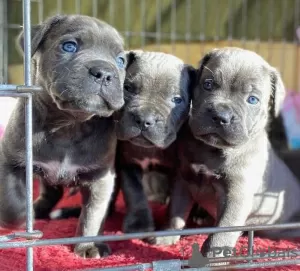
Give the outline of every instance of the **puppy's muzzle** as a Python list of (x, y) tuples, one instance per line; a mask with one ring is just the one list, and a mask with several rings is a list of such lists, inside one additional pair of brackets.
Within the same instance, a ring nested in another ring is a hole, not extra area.
[(112, 83), (114, 77), (115, 79), (116, 77), (116, 75), (111, 71), (107, 68), (105, 68), (98, 66), (94, 66), (89, 69), (89, 74), (93, 76), (95, 81), (100, 84), (105, 84), (103, 85), (108, 86)]
[(93, 64), (88, 70), (89, 76), (91, 76), (96, 83), (99, 84), (99, 91), (97, 94), (102, 97), (102, 98), (106, 103), (109, 109), (111, 109), (115, 111), (120, 109), (124, 104), (123, 91), (121, 91), (121, 87), (120, 80), (118, 73), (115, 67), (108, 62), (102, 61), (98, 61), (93, 63)]
[(149, 111), (145, 111), (141, 112), (136, 112), (132, 114), (132, 117), (137, 127), (142, 131), (147, 131), (155, 128), (155, 127), (159, 121), (160, 120), (158, 115), (153, 112)]
[(232, 110), (231, 109), (231, 108), (226, 105), (221, 104), (214, 107), (208, 108), (207, 109), (207, 113), (209, 117), (214, 124), (218, 126), (228, 126), (232, 123), (234, 119), (234, 115)]

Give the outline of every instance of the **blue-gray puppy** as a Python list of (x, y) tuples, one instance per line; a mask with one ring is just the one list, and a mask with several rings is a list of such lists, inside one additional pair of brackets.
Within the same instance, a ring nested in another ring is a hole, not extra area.
[[(128, 64), (126, 70), (126, 76), (124, 85), (125, 105), (116, 115), (116, 131), (119, 142), (116, 168), (121, 187), (124, 194), (127, 210), (123, 228), (125, 232), (151, 231), (155, 229), (150, 208), (147, 200), (156, 200), (168, 198), (177, 162), (176, 149), (176, 142), (177, 134), (183, 124), (187, 119), (190, 108), (190, 92), (196, 73), (194, 68), (183, 63), (183, 61), (173, 55), (156, 52), (132, 51), (128, 55)], [(157, 172), (151, 177), (150, 172)], [(164, 173), (165, 177), (159, 174), (159, 172)]]
[[(207, 54), (201, 62), (197, 84), (192, 93), (192, 107), (189, 121), (184, 128), (179, 136), (179, 156), (181, 164), (177, 173), (176, 183), (171, 197), (170, 218), (168, 228), (175, 229), (182, 229), (186, 223), (186, 217), (194, 202), (198, 203), (216, 220), (216, 226), (221, 227), (282, 223), (297, 221), (300, 209), (299, 199), (300, 191), (300, 186), (299, 182), (287, 167), (277, 156), (270, 145), (267, 134), (267, 127), (271, 116), (277, 116), (285, 96), (285, 89), (279, 73), (262, 58), (254, 52), (237, 48), (224, 48), (214, 50)], [(202, 252), (209, 257), (215, 248), (226, 247), (234, 247), (241, 232), (224, 232), (209, 235), (202, 248)], [(257, 233), (269, 237), (289, 236), (300, 234), (296, 232), (260, 231)], [(180, 237), (159, 238), (158, 243), (165, 244), (175, 243)]]
[[(40, 178), (42, 187), (40, 196), (34, 204), (35, 218), (47, 218), (51, 210), (61, 197), (65, 186), (79, 186), (82, 194), (82, 209), (76, 235), (90, 236), (97, 235), (101, 229), (114, 185), (114, 161), (117, 142), (112, 114), (124, 105), (123, 86), (126, 62), (122, 38), (113, 27), (92, 17), (77, 15), (58, 15), (49, 18), (41, 24), (32, 27), (32, 51), (33, 83), (42, 87), (44, 91), (33, 94), (33, 162), (35, 175)], [(25, 125), (24, 121), (25, 103), (23, 99), (19, 99), (13, 112), (1, 143), (0, 156), (0, 225), (7, 227), (18, 227), (24, 223), (26, 215), (25, 192)], [(83, 257), (98, 257), (109, 253), (109, 247), (100, 243), (97, 248), (94, 244), (77, 244), (74, 252)], [(23, 50), (23, 31), (19, 37), (18, 42)]]

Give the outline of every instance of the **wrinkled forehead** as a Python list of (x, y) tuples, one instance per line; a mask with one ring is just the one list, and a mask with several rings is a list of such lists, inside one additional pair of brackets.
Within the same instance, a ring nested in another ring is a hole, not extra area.
[(145, 61), (136, 61), (127, 69), (126, 77), (129, 81), (134, 82), (136, 86), (140, 88), (141, 91), (145, 90), (146, 91), (152, 90), (155, 92), (156, 89), (163, 88), (173, 88), (174, 90), (182, 88), (184, 84), (188, 81), (188, 75), (183, 68), (183, 64), (181, 63), (176, 64), (167, 66), (160, 66), (153, 63), (145, 63)]
[(229, 56), (223, 57), (214, 57), (207, 62), (203, 67), (201, 78), (212, 78), (217, 85), (222, 86), (227, 86), (233, 89), (242, 89), (245, 91), (250, 91), (254, 88), (258, 90), (264, 90), (263, 93), (269, 94), (265, 89), (271, 90), (271, 83), (270, 70), (266, 64), (258, 58), (254, 58), (244, 57), (241, 55), (233, 56)]
[(119, 51), (123, 51), (123, 41), (121, 37), (115, 29), (111, 26), (103, 22), (101, 22), (92, 18), (86, 17), (69, 16), (61, 21), (59, 25), (56, 25), (50, 30), (49, 37), (50, 40), (65, 40), (70, 38), (75, 39), (81, 42), (85, 42), (88, 41), (96, 45), (106, 46), (111, 48), (113, 50)]
[(181, 62), (168, 61), (168, 58), (165, 58), (164, 61), (159, 61), (159, 59), (153, 59), (146, 57), (139, 57), (128, 67), (126, 75), (127, 78), (133, 80), (143, 80), (143, 78), (147, 79), (150, 81), (160, 80), (161, 81), (178, 81), (182, 74), (183, 67), (183, 63)]

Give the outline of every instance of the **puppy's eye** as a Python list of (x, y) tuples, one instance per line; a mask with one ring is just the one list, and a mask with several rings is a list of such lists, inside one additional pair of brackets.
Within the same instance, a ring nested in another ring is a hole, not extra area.
[(176, 104), (180, 104), (183, 100), (180, 96), (176, 96), (172, 98), (172, 102)]
[(213, 88), (213, 80), (211, 79), (206, 79), (203, 84), (203, 88), (208, 91), (212, 90)]
[(64, 42), (62, 45), (62, 50), (69, 53), (75, 53), (77, 50), (77, 43), (73, 41), (66, 41), (68, 42)]
[(247, 100), (248, 103), (254, 105), (258, 103), (259, 101), (259, 99), (257, 97), (253, 96), (249, 96)]
[(118, 56), (116, 59), (117, 66), (121, 69), (123, 69), (125, 65), (125, 58), (122, 56)]

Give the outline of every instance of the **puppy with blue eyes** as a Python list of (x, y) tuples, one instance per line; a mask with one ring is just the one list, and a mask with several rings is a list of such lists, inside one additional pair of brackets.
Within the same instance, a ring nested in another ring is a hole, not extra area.
[[(114, 185), (114, 163), (117, 139), (112, 115), (124, 105), (123, 85), (125, 76), (126, 61), (122, 38), (113, 27), (92, 17), (76, 15), (62, 16), (58, 15), (50, 18), (40, 25), (32, 26), (31, 34), (33, 78), (33, 84), (43, 87), (43, 91), (34, 93), (32, 110), (33, 116), (33, 166), (34, 173), (41, 181), (41, 189), (40, 196), (34, 204), (35, 218), (47, 218), (51, 210), (63, 195), (63, 187), (79, 186), (82, 194), (82, 208), (76, 235), (81, 236), (94, 236), (101, 232), (106, 213)], [(0, 225), (4, 227), (15, 228), (24, 224), (26, 217), (25, 184), (25, 103), (23, 99), (19, 99), (11, 117), (0, 146)], [(109, 254), (109, 247), (104, 244), (83, 243), (75, 245), (75, 253), (83, 257), (98, 257)], [(18, 37), (18, 43), (23, 51), (24, 32)]]
[[(257, 54), (253, 52), (237, 48), (225, 48), (212, 50), (201, 61), (196, 86), (192, 92), (192, 106), (189, 120), (178, 137), (180, 166), (177, 173), (176, 183), (172, 192), (169, 214), (168, 228), (177, 230), (185, 227), (187, 217), (195, 201), (214, 218), (216, 227), (223, 227), (296, 222), (300, 211), (299, 197), (300, 193), (300, 183), (286, 166), (273, 151), (268, 139), (267, 130), (269, 120), (278, 114), (285, 96), (285, 89), (279, 73)], [(241, 232), (224, 232), (209, 235), (202, 248), (204, 256), (212, 256), (214, 248), (227, 247), (234, 247)], [(256, 233), (268, 237), (281, 237), (297, 236), (299, 231), (288, 230), (289, 231), (260, 231)], [(178, 241), (180, 236), (158, 238), (158, 244), (172, 244)]]
[[(136, 50), (127, 53), (127, 63), (124, 87), (125, 104), (123, 108), (115, 114), (117, 136), (119, 140), (117, 153), (116, 166), (118, 182), (123, 193), (127, 209), (123, 227), (123, 232), (146, 232), (155, 230), (151, 210), (147, 200), (158, 201), (164, 204), (168, 202), (174, 174), (177, 163), (176, 148), (176, 142), (177, 134), (183, 124), (187, 120), (190, 108), (190, 90), (195, 81), (196, 71), (193, 67), (184, 64), (183, 61), (172, 55), (158, 52), (148, 52)], [(145, 240), (151, 243), (155, 242), (155, 238), (149, 238)]]

